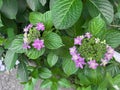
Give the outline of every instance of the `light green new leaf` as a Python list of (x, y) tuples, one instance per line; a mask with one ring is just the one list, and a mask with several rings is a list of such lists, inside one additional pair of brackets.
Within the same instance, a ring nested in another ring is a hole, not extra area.
[(18, 56), (14, 51), (8, 50), (5, 57), (5, 64), (8, 70), (12, 69), (14, 66), (16, 62)]
[(52, 6), (51, 5), (52, 16), (53, 22), (56, 28), (59, 29), (66, 29), (70, 27), (76, 23), (80, 16), (82, 11), (82, 1), (80, 0), (53, 0), (55, 1), (51, 0), (50, 0), (52, 3), (51, 2)]
[(44, 54), (45, 50), (45, 48), (40, 49), (42, 50), (36, 50), (38, 49), (30, 48), (32, 49), (27, 50), (26, 54), (29, 58), (30, 59), (36, 59), (40, 57), (40, 56)]
[(111, 23), (113, 20), (114, 16), (114, 12), (113, 7), (109, 1), (107, 0), (88, 0), (88, 9), (91, 16), (94, 17), (100, 14), (101, 14), (106, 21), (107, 23)]
[(47, 88), (51, 87), (52, 83), (52, 81), (47, 79), (47, 80), (42, 81), (41, 85), (39, 86), (42, 88)]
[(18, 9), (17, 0), (3, 0), (3, 5), (1, 9), (1, 11), (7, 18), (11, 19), (15, 19), (16, 17), (16, 16)]
[(58, 56), (55, 54), (51, 52), (52, 53), (49, 53), (47, 57), (47, 61), (50, 67), (54, 66), (57, 62), (58, 60)]
[(44, 6), (47, 2), (47, 0), (39, 0), (40, 3)]
[(48, 11), (43, 14), (39, 12), (31, 12), (29, 16), (29, 19), (32, 24), (37, 24), (35, 23), (41, 22), (45, 24), (45, 29), (47, 30), (51, 29), (51, 28), (53, 25), (51, 15), (51, 11)]
[(32, 10), (32, 11), (36, 11), (40, 9), (41, 5), (39, 2), (39, 0), (26, 0), (28, 5)]
[(52, 72), (47, 68), (41, 68), (39, 71), (39, 76), (44, 79), (50, 78), (52, 76)]
[(56, 49), (61, 47), (62, 46), (63, 46), (62, 40), (60, 36), (57, 34), (52, 32), (48, 32), (45, 36), (44, 34), (44, 40), (45, 46), (49, 49)]
[(62, 67), (64, 71), (68, 76), (75, 73), (78, 69), (75, 65), (74, 61), (72, 60), (70, 59), (72, 58), (67, 58), (63, 59)]
[(99, 34), (100, 31), (105, 27), (105, 23), (103, 19), (102, 19), (100, 15), (98, 15), (98, 16), (94, 18), (90, 21), (88, 25), (88, 29), (90, 32), (91, 33), (93, 34), (91, 35), (95, 35)]
[[(18, 69), (17, 73), (21, 80), (21, 82), (27, 82), (28, 80), (28, 73), (26, 65), (24, 62), (20, 62), (19, 66), (18, 64)], [(24, 60), (24, 59), (23, 58), (23, 60)]]

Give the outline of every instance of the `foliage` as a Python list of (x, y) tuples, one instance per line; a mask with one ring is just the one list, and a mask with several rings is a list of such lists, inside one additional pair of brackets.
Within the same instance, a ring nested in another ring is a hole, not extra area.
[[(120, 46), (120, 0), (0, 0), (0, 58), (3, 58), (5, 66), (7, 67), (7, 70), (10, 70), (17, 66), (15, 61), (19, 60), (18, 68), (18, 77), (25, 86), (24, 90), (33, 90), (34, 87), (37, 80), (42, 79), (41, 88), (49, 88), (52, 90), (58, 90), (59, 86), (68, 88), (72, 87), (76, 90), (113, 90), (120, 87), (120, 64), (113, 58), (106, 66), (102, 67), (99, 66), (98, 68), (94, 70), (89, 68), (86, 65), (83, 69), (75, 67), (75, 64), (71, 58), (69, 51), (69, 48), (73, 46), (74, 38), (77, 36), (83, 35), (87, 32), (90, 32), (95, 38), (99, 38), (103, 41), (105, 40), (107, 44), (116, 50), (117, 47)], [(96, 51), (94, 55), (99, 54), (100, 56), (94, 58), (99, 60), (105, 51), (104, 47), (105, 48), (104, 44), (99, 48), (100, 45), (94, 46), (91, 38), (91, 42), (84, 41), (79, 51), (83, 56), (88, 57), (88, 54), (94, 53), (89, 50), (83, 51), (82, 50), (88, 47), (94, 47)], [(33, 46), (34, 40), (39, 39), (44, 41), (43, 48), (39, 50)], [(25, 37), (28, 37), (28, 43), (31, 48), (23, 49), (23, 45)], [(41, 30), (37, 30), (36, 25), (41, 22), (44, 26), (44, 32)], [(26, 36), (25, 30), (30, 23), (35, 26), (29, 29)]]

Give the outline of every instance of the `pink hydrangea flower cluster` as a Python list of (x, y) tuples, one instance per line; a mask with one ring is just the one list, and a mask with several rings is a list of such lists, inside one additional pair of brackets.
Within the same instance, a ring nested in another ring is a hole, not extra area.
[(72, 57), (72, 59), (75, 63), (77, 68), (79, 68), (83, 69), (84, 67), (84, 65), (88, 65), (90, 67), (88, 68), (95, 69), (99, 66), (103, 65), (104, 66), (108, 63), (110, 59), (112, 59), (114, 52), (113, 48), (111, 48), (111, 47), (107, 45), (106, 49), (107, 47), (107, 52), (105, 54), (104, 59), (101, 59), (101, 63), (100, 64), (95, 61), (97, 60), (93, 60), (91, 59), (87, 62), (86, 62), (84, 57), (80, 57), (82, 56), (78, 53), (77, 48), (75, 45), (82, 45), (82, 41), (85, 37), (86, 38), (90, 39), (92, 36), (88, 31), (85, 35), (76, 37), (74, 40), (74, 46), (70, 48), (69, 47), (70, 54)]
[[(23, 47), (25, 49), (30, 49), (31, 48), (30, 44), (28, 40), (28, 34), (30, 29), (34, 27), (32, 24), (30, 24), (24, 28), (24, 35), (23, 42), (24, 40)], [(32, 46), (38, 50), (41, 50), (44, 46), (44, 40), (41, 40), (37, 38), (38, 39), (35, 39), (32, 45)], [(45, 29), (45, 27), (43, 23), (37, 23), (35, 27), (36, 29), (36, 30), (40, 31), (44, 31)]]

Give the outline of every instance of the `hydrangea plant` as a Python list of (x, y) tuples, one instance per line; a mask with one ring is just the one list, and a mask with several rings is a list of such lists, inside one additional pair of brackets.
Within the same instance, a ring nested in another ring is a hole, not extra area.
[(34, 86), (39, 79), (41, 82), (40, 88), (49, 88), (52, 90), (57, 90), (62, 87), (67, 88), (72, 88), (75, 90), (120, 90), (120, 48), (119, 50), (120, 43), (120, 30), (119, 32), (120, 26), (120, 0), (0, 0), (0, 59), (1, 57), (0, 64), (0, 72), (6, 71), (10, 71), (15, 68), (17, 71), (17, 76), (20, 81), (24, 86), (24, 90), (34, 90)]

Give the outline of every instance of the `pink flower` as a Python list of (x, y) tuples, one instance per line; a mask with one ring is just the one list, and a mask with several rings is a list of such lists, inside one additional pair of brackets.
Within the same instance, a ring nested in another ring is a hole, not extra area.
[(40, 49), (44, 47), (44, 40), (42, 40), (36, 39), (32, 45), (32, 46), (38, 50), (42, 50)]
[(96, 63), (96, 60), (91, 60), (87, 63), (89, 64), (89, 68), (96, 69), (98, 65), (98, 63)]
[(23, 43), (23, 48), (26, 49), (30, 49), (31, 48), (28, 43)]
[(24, 32), (28, 32), (30, 28), (34, 27), (32, 26), (34, 25), (30, 24), (24, 28)]
[(42, 31), (46, 30), (45, 29), (45, 27), (43, 23), (37, 23), (36, 29), (39, 31), (41, 30)]
[(74, 45), (73, 47), (69, 48), (71, 56), (72, 55), (73, 55), (77, 53), (76, 48)]
[(114, 54), (106, 53), (105, 55), (105, 59), (108, 60), (112, 59), (113, 55)]
[(107, 47), (107, 53), (113, 54), (114, 53), (114, 49), (112, 47), (108, 46)]
[(84, 37), (91, 38), (92, 35), (88, 32), (84, 35), (86, 36)]
[(78, 37), (74, 39), (74, 45), (81, 45), (82, 43), (82, 41), (84, 37), (80, 36), (82, 37), (79, 36)]
[(83, 65), (87, 64), (85, 63), (84, 58), (80, 57), (79, 58), (79, 59), (75, 61), (76, 65), (76, 67), (81, 67), (79, 68), (83, 69)]
[(72, 60), (74, 60), (74, 61), (79, 59), (80, 58), (80, 54), (76, 54), (72, 55)]

